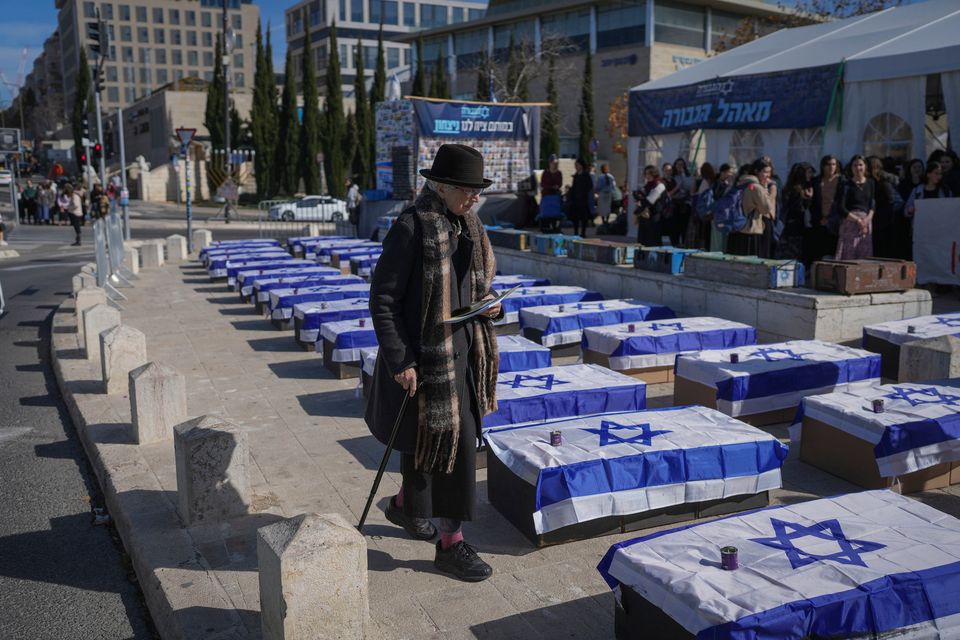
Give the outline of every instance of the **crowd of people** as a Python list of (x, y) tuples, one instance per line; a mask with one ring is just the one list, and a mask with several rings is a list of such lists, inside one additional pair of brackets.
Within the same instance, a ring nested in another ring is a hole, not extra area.
[(76, 237), (73, 246), (81, 246), (81, 228), (89, 217), (101, 217), (109, 213), (119, 197), (118, 187), (111, 182), (105, 190), (98, 182), (89, 191), (82, 182), (73, 183), (65, 179), (59, 182), (45, 181), (36, 185), (29, 178), (25, 183), (17, 185), (19, 213), (19, 223), (24, 224), (47, 225), (71, 225), (74, 229)]
[[(792, 166), (784, 185), (769, 157), (762, 157), (736, 171), (726, 163), (717, 168), (705, 162), (693, 176), (682, 158), (658, 168), (652, 164), (644, 168), (642, 187), (633, 192), (638, 229), (637, 242), (650, 246), (661, 245), (667, 237), (672, 246), (702, 249), (767, 258), (799, 259), (806, 265), (823, 258), (852, 259), (874, 257), (912, 259), (912, 228), (917, 200), (960, 195), (960, 162), (952, 150), (937, 150), (925, 162), (918, 158), (899, 165), (891, 158), (855, 155), (844, 165), (834, 155), (823, 156), (818, 169), (803, 161)], [(724, 226), (729, 217), (723, 215), (736, 206), (743, 217), (736, 231)]]

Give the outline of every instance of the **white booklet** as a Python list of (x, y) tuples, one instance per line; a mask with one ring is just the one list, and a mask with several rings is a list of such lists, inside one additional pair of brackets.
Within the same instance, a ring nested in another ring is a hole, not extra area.
[(522, 288), (522, 285), (517, 285), (510, 289), (494, 292), (494, 297), (489, 299), (478, 302), (470, 306), (457, 309), (453, 311), (451, 318), (443, 321), (444, 324), (450, 324), (464, 321), (474, 317), (482, 313), (493, 306), (499, 303), (505, 298)]

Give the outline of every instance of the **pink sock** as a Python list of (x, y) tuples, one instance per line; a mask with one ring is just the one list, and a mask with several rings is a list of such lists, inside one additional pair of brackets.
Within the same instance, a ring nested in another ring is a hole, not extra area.
[(394, 496), (393, 500), (396, 507), (402, 509), (403, 507), (403, 491), (401, 487), (401, 490)]
[(441, 533), (441, 547), (445, 550), (449, 548), (458, 542), (463, 541), (464, 537), (461, 529), (453, 533)]

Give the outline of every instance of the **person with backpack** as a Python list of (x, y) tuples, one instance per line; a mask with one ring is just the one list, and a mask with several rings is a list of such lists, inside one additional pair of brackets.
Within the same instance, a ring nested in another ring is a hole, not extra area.
[(711, 244), (711, 233), (715, 200), (715, 186), (717, 182), (717, 174), (713, 167), (708, 161), (701, 165), (700, 172), (700, 178), (691, 201), (691, 216), (688, 223), (685, 244), (686, 248), (698, 248), (710, 250)]
[(578, 234), (585, 239), (588, 225), (592, 219), (591, 210), (591, 204), (594, 198), (593, 187), (593, 180), (588, 170), (586, 161), (578, 157), (575, 163), (576, 172), (573, 178), (572, 184), (567, 193), (568, 209), (568, 216), (574, 224), (574, 234)]
[[(749, 170), (738, 180), (736, 188), (731, 190), (725, 198), (731, 199), (726, 208), (728, 217), (734, 220), (727, 244), (727, 252), (734, 255), (755, 256), (767, 259), (771, 255), (772, 224), (775, 214), (775, 210), (770, 200), (771, 195), (768, 186), (772, 172), (771, 164), (762, 159), (758, 159), (751, 164)], [(739, 212), (735, 210), (737, 203), (739, 199)]]
[(785, 228), (778, 247), (780, 258), (801, 260), (807, 268), (812, 261), (809, 253), (808, 242), (812, 225), (812, 216), (811, 209), (814, 191), (813, 182), (815, 171), (809, 163), (800, 162), (793, 165), (789, 174), (784, 194), (785, 201), (784, 212)]
[(638, 235), (638, 243), (645, 246), (658, 246), (662, 243), (661, 239), (663, 230), (664, 212), (669, 209), (670, 197), (667, 192), (667, 186), (661, 178), (658, 168), (654, 165), (647, 165), (644, 169), (644, 186), (640, 189), (633, 192), (633, 199), (638, 204), (633, 214), (637, 217)]
[(916, 212), (916, 201), (919, 200), (935, 198), (947, 198), (952, 196), (951, 191), (942, 182), (943, 174), (941, 165), (936, 161), (932, 161), (927, 164), (925, 171), (925, 177), (924, 182), (916, 186), (910, 194), (905, 206), (905, 213), (912, 220)]

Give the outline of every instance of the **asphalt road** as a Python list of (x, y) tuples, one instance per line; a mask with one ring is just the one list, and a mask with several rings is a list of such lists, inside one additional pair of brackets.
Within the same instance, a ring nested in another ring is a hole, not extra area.
[(21, 258), (0, 260), (0, 280), (6, 300), (6, 312), (0, 319), (0, 514), (0, 637), (4, 640), (125, 639), (156, 638), (141, 594), (113, 526), (95, 526), (92, 509), (102, 505), (96, 480), (58, 391), (48, 357), (52, 313), (71, 288), (71, 278), (81, 264), (92, 261), (92, 241), (79, 248), (67, 247), (73, 235), (69, 227), (19, 227), (10, 238), (10, 247), (19, 251)]

